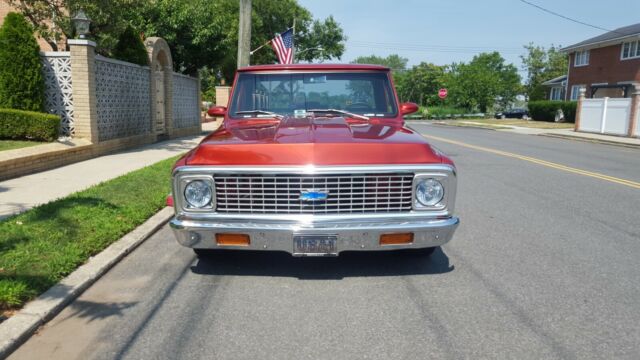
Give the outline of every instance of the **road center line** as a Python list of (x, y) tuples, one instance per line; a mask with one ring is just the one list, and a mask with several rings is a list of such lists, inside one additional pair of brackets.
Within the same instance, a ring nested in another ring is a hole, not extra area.
[(614, 177), (598, 173), (571, 167), (535, 158), (499, 150), (475, 145), (436, 136), (421, 134), (426, 138), (444, 142), (468, 148), (522, 160), (534, 163), (548, 167), (568, 172), (599, 179), (627, 186), (638, 189), (640, 189), (640, 183), (633, 181)]

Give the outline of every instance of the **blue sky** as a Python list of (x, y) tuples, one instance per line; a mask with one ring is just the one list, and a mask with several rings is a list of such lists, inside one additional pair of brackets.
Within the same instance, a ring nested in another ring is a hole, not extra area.
[[(517, 0), (394, 0), (299, 0), (300, 4), (310, 10), (315, 18), (324, 18), (331, 15), (341, 24), (348, 38), (346, 51), (340, 62), (349, 62), (358, 56), (375, 54), (381, 56), (396, 53), (409, 59), (409, 64), (414, 65), (424, 61), (442, 65), (460, 61), (469, 61), (477, 52), (498, 50), (507, 61), (521, 68), (519, 56), (523, 53), (522, 45), (532, 42), (546, 47), (552, 44), (567, 46), (600, 34), (604, 31), (577, 24), (541, 11)], [(640, 22), (640, 0), (528, 0), (541, 6), (570, 17), (608, 29), (612, 29)]]

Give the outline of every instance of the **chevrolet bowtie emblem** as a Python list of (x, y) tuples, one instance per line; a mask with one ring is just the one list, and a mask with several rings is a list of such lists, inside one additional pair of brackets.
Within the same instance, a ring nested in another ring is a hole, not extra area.
[(327, 190), (322, 190), (311, 189), (307, 190), (303, 190), (300, 195), (299, 200), (307, 202), (322, 201), (327, 200), (327, 199), (329, 195), (329, 191)]

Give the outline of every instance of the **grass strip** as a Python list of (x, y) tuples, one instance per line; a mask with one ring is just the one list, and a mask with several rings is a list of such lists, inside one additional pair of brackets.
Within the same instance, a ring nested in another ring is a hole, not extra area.
[(31, 141), (11, 140), (0, 140), (0, 151), (9, 150), (28, 147), (44, 144), (47, 144), (44, 142)]
[(178, 157), (174, 157), (99, 184), (68, 196), (37, 207), (19, 215), (0, 221), (0, 309), (7, 310), (16, 309), (48, 289), (96, 254), (141, 224), (165, 206), (166, 197), (170, 190), (171, 167)]

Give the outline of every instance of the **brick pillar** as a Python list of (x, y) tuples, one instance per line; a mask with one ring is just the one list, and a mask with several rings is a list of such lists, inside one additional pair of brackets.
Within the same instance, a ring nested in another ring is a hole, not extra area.
[(216, 97), (215, 102), (216, 106), (222, 106), (226, 107), (228, 104), (230, 93), (230, 87), (228, 86), (217, 86), (215, 87), (216, 91)]
[[(215, 86), (216, 92), (215, 106), (222, 106), (227, 107), (228, 105), (230, 95), (230, 91), (231, 87), (227, 86)], [(219, 117), (215, 120), (219, 120), (223, 118)]]
[(640, 111), (640, 85), (634, 85), (631, 94), (631, 99), (632, 97), (630, 116), (628, 135), (630, 137), (634, 137), (637, 129), (640, 125), (638, 121), (639, 116), (638, 115)]
[(575, 118), (574, 131), (579, 131), (580, 119), (582, 110), (583, 100), (585, 99), (586, 93), (586, 88), (581, 88), (579, 91), (579, 96), (576, 111)]
[(75, 135), (77, 137), (84, 138), (94, 143), (99, 141), (98, 135), (96, 90), (95, 73), (95, 51), (96, 43), (90, 40), (78, 39), (72, 39), (67, 41), (70, 48), (71, 60), (71, 71)]

